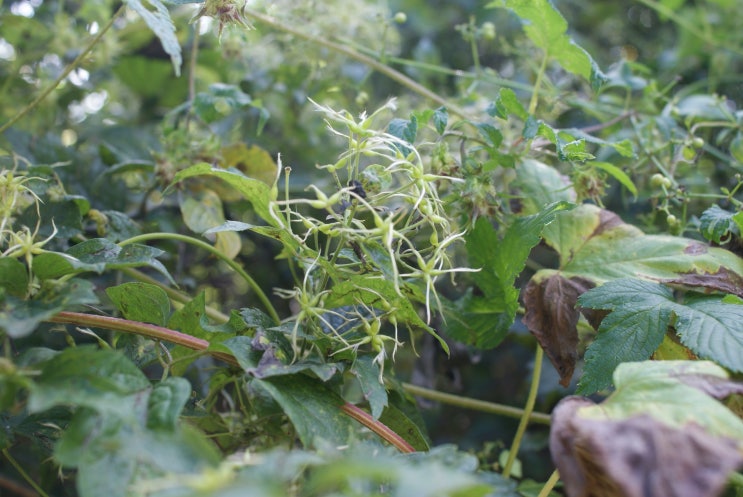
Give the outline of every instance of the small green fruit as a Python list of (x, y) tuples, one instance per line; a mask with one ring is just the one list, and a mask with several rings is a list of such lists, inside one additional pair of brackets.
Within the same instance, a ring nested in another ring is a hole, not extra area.
[(490, 40), (495, 39), (496, 35), (496, 30), (495, 25), (491, 22), (486, 22), (482, 24), (481, 30), (483, 39)]
[(403, 12), (397, 12), (394, 16), (394, 22), (398, 24), (404, 24), (407, 20), (407, 15)]

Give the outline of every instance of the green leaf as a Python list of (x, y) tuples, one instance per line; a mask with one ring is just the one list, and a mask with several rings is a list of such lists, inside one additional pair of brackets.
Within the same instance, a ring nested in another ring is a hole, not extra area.
[(77, 469), (76, 483), (78, 494), (82, 497), (96, 497), (103, 495), (114, 497), (123, 497), (141, 493), (134, 485), (141, 484), (144, 479), (175, 479), (183, 475), (198, 474), (217, 465), (220, 456), (203, 434), (184, 424), (173, 430), (152, 430), (133, 422), (124, 422), (112, 416), (98, 415), (90, 411), (79, 411), (55, 447), (55, 458), (63, 466)]
[(248, 177), (236, 170), (226, 170), (212, 166), (206, 163), (200, 163), (179, 172), (175, 175), (173, 183), (168, 188), (172, 188), (174, 184), (189, 178), (199, 176), (215, 176), (225, 181), (236, 189), (247, 200), (251, 202), (256, 213), (271, 226), (278, 226), (277, 222), (271, 215), (270, 201), (277, 199), (277, 192), (275, 187), (270, 187), (262, 181)]
[(690, 95), (673, 104), (673, 112), (679, 116), (683, 117), (690, 121), (694, 122), (706, 120), (719, 121), (728, 121), (730, 114), (724, 99), (714, 95), (702, 94), (697, 95)]
[(201, 189), (201, 190), (180, 196), (179, 201), (183, 220), (187, 227), (196, 233), (201, 234), (210, 229), (221, 225), (225, 222), (224, 213), (222, 202), (218, 194), (211, 190), (207, 189)]
[(388, 132), (394, 136), (410, 144), (414, 142), (416, 138), (418, 129), (417, 124), (417, 120), (413, 115), (410, 120), (406, 120), (398, 118), (393, 119), (388, 126)]
[[(418, 127), (417, 118), (412, 114), (410, 120), (406, 120), (398, 118), (393, 119), (389, 124), (387, 130), (390, 134), (406, 143), (411, 144), (415, 141), (417, 135)], [(401, 143), (396, 143), (395, 145), (401, 153), (407, 156), (412, 152), (411, 148)]]
[(720, 244), (723, 239), (727, 239), (731, 233), (736, 235), (740, 233), (739, 227), (734, 218), (734, 214), (728, 211), (723, 209), (717, 205), (713, 205), (704, 211), (700, 218), (700, 231), (704, 238), (715, 243)]
[(586, 350), (584, 371), (578, 387), (577, 394), (586, 395), (609, 387), (614, 371), (618, 365), (624, 362), (647, 360), (660, 345), (674, 315), (672, 303), (673, 293), (666, 286), (635, 279), (622, 279), (609, 282), (580, 296), (577, 302), (583, 307), (613, 311), (601, 321), (598, 335)]
[(7, 257), (0, 257), (0, 293), (3, 289), (10, 295), (22, 298), (28, 291), (28, 272), (25, 265), (15, 258)]
[(398, 408), (390, 405), (386, 406), (379, 417), (379, 421), (399, 435), (415, 449), (422, 452), (428, 451), (430, 447), (424, 435), (421, 431), (420, 427)]
[(529, 117), (529, 114), (518, 98), (513, 90), (509, 88), (501, 88), (497, 97), (494, 103), (495, 115), (503, 119), (507, 119), (510, 114), (514, 115), (524, 121)]
[(87, 240), (72, 247), (65, 254), (54, 252), (46, 252), (39, 255), (34, 259), (34, 269), (37, 276), (42, 279), (51, 279), (72, 274), (92, 271), (100, 274), (105, 271), (124, 268), (148, 266), (154, 268), (166, 277), (171, 283), (175, 284), (165, 267), (156, 258), (163, 254), (161, 250), (141, 244), (130, 244), (122, 247), (107, 239), (99, 238)]
[(676, 301), (671, 290), (661, 284), (635, 279), (618, 279), (584, 293), (578, 300), (580, 306), (613, 311), (601, 321), (597, 337), (586, 352), (584, 374), (579, 386), (579, 393), (590, 393), (608, 387), (614, 370), (620, 363), (647, 359), (660, 345), (666, 332), (673, 325), (683, 344), (698, 356), (711, 359), (734, 371), (743, 372), (743, 333), (740, 329), (740, 324), (743, 320), (743, 306), (725, 303), (717, 296), (696, 298), (684, 305)]
[(125, 0), (126, 5), (139, 14), (143, 19), (147, 25), (160, 40), (165, 51), (170, 57), (177, 77), (180, 75), (180, 70), (182, 63), (181, 51), (179, 43), (175, 33), (175, 28), (167, 8), (158, 0), (146, 0), (155, 10), (151, 10), (146, 7), (138, 0)]
[(0, 327), (12, 338), (22, 338), (32, 333), (40, 323), (63, 311), (80, 305), (97, 304), (99, 299), (95, 296), (93, 284), (88, 281), (76, 279), (72, 279), (64, 282), (48, 281), (43, 282), (40, 290), (32, 300), (22, 300), (10, 295), (4, 295), (0, 291)]
[(226, 353), (234, 357), (238, 364), (243, 370), (247, 371), (256, 367), (260, 359), (262, 352), (254, 349), (252, 345), (253, 339), (247, 336), (237, 336), (221, 342), (210, 344), (208, 351), (213, 352), (221, 352)]
[(516, 168), (517, 178), (514, 184), (520, 191), (520, 200), (522, 204), (522, 213), (527, 214), (535, 214), (541, 211), (547, 205), (558, 201), (571, 202), (576, 201), (576, 195), (569, 180), (558, 172), (555, 168), (533, 159), (524, 159)]
[(264, 380), (253, 380), (253, 384), (263, 389), (271, 395), (281, 407), (292, 423), (304, 447), (312, 447), (321, 442), (326, 442), (337, 445), (342, 445), (348, 443), (349, 438), (354, 429), (351, 419), (343, 414), (340, 408), (344, 403), (343, 399), (318, 380), (300, 374), (296, 375), (272, 377)]
[(150, 382), (135, 364), (122, 354), (113, 350), (99, 350), (90, 346), (68, 348), (44, 364), (29, 397), (28, 409), (32, 412), (38, 412), (58, 405), (88, 407), (97, 411), (120, 418), (135, 419), (138, 408), (137, 399), (146, 400), (150, 390)]
[(565, 19), (554, 6), (550, 0), (495, 0), (485, 6), (491, 8), (507, 8), (513, 11), (521, 20), (526, 34), (533, 43), (544, 51), (545, 55), (556, 59), (564, 69), (574, 74), (581, 76), (591, 83), (594, 90), (598, 90), (605, 81), (605, 77), (596, 63), (586, 51), (575, 43), (566, 33), (568, 25)]
[[(171, 315), (167, 322), (167, 327), (207, 341), (211, 344), (226, 340), (235, 336), (238, 332), (246, 330), (247, 326), (238, 312), (233, 310), (227, 323), (215, 325), (210, 322), (206, 313), (205, 293), (202, 292)], [(189, 348), (177, 345), (171, 348), (170, 353), (173, 359), (173, 363), (171, 367), (173, 374), (178, 375), (184, 374), (186, 370), (200, 355)]]
[(676, 328), (682, 343), (700, 357), (710, 359), (735, 372), (743, 372), (743, 332), (740, 325), (743, 321), (743, 306), (724, 302), (720, 297), (714, 296), (700, 299), (687, 303), (685, 312), (678, 312), (678, 320)]
[(133, 220), (127, 215), (121, 212), (109, 210), (100, 211), (105, 217), (105, 223), (102, 235), (99, 230), (99, 236), (103, 236), (115, 243), (128, 239), (140, 234), (141, 230)]
[(594, 155), (586, 151), (586, 144), (585, 140), (579, 139), (566, 142), (561, 134), (556, 142), (558, 158), (563, 161), (573, 161), (582, 162), (594, 159)]
[[(557, 212), (572, 208), (568, 202), (557, 202), (546, 207), (538, 214), (517, 218), (507, 229), (502, 239), (499, 238), (490, 221), (480, 217), (465, 239), (470, 267), (482, 269), (473, 274), (473, 278), (484, 294), (484, 298), (466, 297), (465, 306), (461, 308), (465, 313), (449, 331), (454, 336), (480, 348), (491, 348), (497, 346), (506, 335), (514, 319), (519, 306), (518, 300), (519, 292), (514, 285), (516, 279), (523, 270), (528, 256), (532, 248), (539, 243), (543, 229), (553, 221)], [(490, 321), (490, 327), (482, 321)], [(477, 325), (472, 327), (470, 323)]]
[(250, 105), (252, 101), (251, 97), (240, 90), (237, 86), (220, 83), (213, 83), (209, 87), (207, 92), (199, 92), (194, 99), (193, 106), (195, 114), (207, 123), (211, 123), (218, 120), (223, 119), (231, 114), (235, 111)]
[(619, 168), (610, 163), (594, 161), (589, 164), (594, 168), (600, 169), (606, 172), (623, 185), (636, 198), (638, 194), (637, 188), (627, 174)]
[(106, 293), (126, 319), (154, 324), (160, 326), (165, 326), (171, 310), (169, 298), (163, 289), (155, 285), (138, 282), (131, 282), (107, 288)]
[(366, 356), (358, 356), (354, 362), (351, 371), (358, 379), (364, 398), (369, 402), (372, 416), (378, 420), (383, 411), (388, 405), (388, 396), (383, 382), (380, 382), (380, 370), (378, 365), (373, 362), (373, 357)]
[(189, 399), (191, 395), (191, 385), (186, 379), (178, 377), (169, 377), (155, 385), (148, 399), (147, 426), (150, 429), (168, 430), (171, 431), (175, 430), (181, 412)]
[(503, 136), (501, 132), (496, 128), (492, 125), (486, 123), (476, 124), (477, 131), (483, 136), (489, 147), (496, 149), (499, 147), (503, 140)]
[(444, 132), (448, 123), (448, 110), (444, 107), (438, 107), (434, 112), (432, 117), (434, 125), (438, 133), (442, 135)]

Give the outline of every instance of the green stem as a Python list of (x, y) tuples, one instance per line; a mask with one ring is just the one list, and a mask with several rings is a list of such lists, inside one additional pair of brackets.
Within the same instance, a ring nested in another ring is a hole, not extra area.
[(452, 113), (464, 118), (468, 115), (467, 111), (394, 69), (375, 59), (348, 47), (329, 40), (302, 32), (284, 24), (276, 18), (260, 13), (251, 9), (243, 9), (244, 14), (274, 28), (291, 34), (297, 37), (325, 47), (354, 59), (364, 64), (394, 80), (416, 93), (435, 102), (440, 105), (445, 107)]
[(536, 77), (532, 94), (530, 101), (528, 110), (529, 114), (533, 115), (535, 114), (538, 102), (540, 89), (544, 76), (546, 72), (547, 64), (549, 57), (547, 53), (545, 52), (543, 59)]
[[(500, 404), (488, 402), (436, 391), (407, 383), (403, 383), (403, 388), (408, 392), (416, 396), (443, 403), (481, 412), (516, 418), (522, 418), (526, 415), (525, 410)], [(531, 422), (547, 425), (550, 425), (550, 416), (546, 414), (533, 412), (528, 415)]]
[(207, 243), (189, 236), (172, 233), (157, 232), (136, 236), (118, 243), (118, 245), (122, 247), (129, 244), (142, 242), (152, 240), (165, 240), (167, 239), (185, 242), (203, 249), (220, 259), (244, 279), (255, 293), (272, 319), (278, 324), (280, 321), (278, 314), (268, 298), (256, 281), (236, 262), (226, 256), (214, 247)]
[[(151, 324), (111, 317), (72, 312), (61, 312), (48, 320), (57, 323), (95, 327), (140, 335), (156, 340), (162, 340), (194, 350), (207, 353), (216, 358), (234, 366), (240, 366), (234, 356), (224, 353), (208, 351), (210, 343), (206, 340), (189, 335), (167, 328)], [(340, 410), (362, 424), (402, 452), (415, 452), (414, 448), (399, 435), (386, 425), (376, 420), (366, 412), (349, 403), (345, 403)]]
[(504, 467), (503, 474), (504, 478), (509, 478), (514, 463), (535, 404), (541, 375), (541, 368), (544, 354), (543, 350), (538, 343), (535, 358), (534, 369), (530, 389), (524, 410), (524, 414), (521, 418), (518, 428), (508, 455), (507, 461)]
[(19, 474), (40, 496), (44, 497), (48, 497), (48, 495), (28, 474), (24, 469), (12, 456), (6, 448), (2, 450), (2, 453), (6, 458), (9, 462)]
[(80, 64), (108, 30), (112, 27), (117, 17), (123, 13), (126, 7), (126, 3), (124, 3), (108, 22), (90, 41), (75, 59), (69, 64), (65, 68), (55, 80), (30, 103), (23, 108), (20, 112), (0, 127), (0, 135), (31, 111), (53, 91), (54, 91), (61, 82)]
[(556, 469), (551, 475), (548, 480), (543, 487), (537, 497), (547, 497), (559, 480), (559, 473)]

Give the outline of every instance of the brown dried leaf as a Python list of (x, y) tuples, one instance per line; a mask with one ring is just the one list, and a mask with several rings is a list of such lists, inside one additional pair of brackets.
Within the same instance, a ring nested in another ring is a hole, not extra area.
[(570, 497), (715, 497), (723, 490), (729, 473), (741, 465), (743, 458), (735, 441), (727, 438), (712, 436), (698, 425), (692, 424), (680, 429), (670, 427), (647, 415), (638, 415), (621, 420), (587, 419), (580, 416), (579, 409), (594, 404), (583, 397), (568, 397), (560, 402), (554, 411), (550, 442), (551, 454)]
[(577, 326), (580, 315), (576, 307), (577, 297), (595, 286), (592, 282), (580, 277), (566, 278), (556, 273), (540, 281), (532, 278), (527, 285), (524, 296), (526, 311), (524, 323), (537, 340), (560, 375), (560, 384), (567, 387), (572, 377), (578, 356), (577, 348), (579, 340)]

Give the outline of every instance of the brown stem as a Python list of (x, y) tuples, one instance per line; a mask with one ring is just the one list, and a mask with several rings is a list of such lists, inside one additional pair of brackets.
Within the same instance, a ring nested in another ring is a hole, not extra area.
[[(160, 326), (118, 318), (73, 312), (61, 312), (48, 320), (52, 322), (84, 326), (98, 327), (127, 333), (131, 333), (176, 344), (198, 351), (202, 351), (222, 361), (232, 365), (239, 365), (232, 355), (207, 350), (210, 343), (206, 340)], [(389, 443), (405, 453), (415, 452), (414, 448), (390, 428), (353, 404), (346, 403), (339, 409), (368, 428)]]

